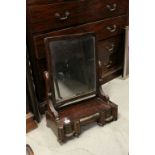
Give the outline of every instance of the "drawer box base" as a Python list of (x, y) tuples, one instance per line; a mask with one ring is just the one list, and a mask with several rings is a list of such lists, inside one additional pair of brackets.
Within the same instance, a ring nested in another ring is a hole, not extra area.
[(56, 120), (49, 108), (47, 112), (46, 113), (47, 126), (51, 128), (53, 130), (57, 137), (59, 142), (61, 143), (66, 141), (67, 140), (71, 137), (78, 136), (81, 134), (81, 130), (82, 126), (84, 126), (90, 123), (96, 122), (99, 126), (103, 126), (107, 123), (117, 120), (117, 113), (118, 109), (117, 105), (108, 100), (108, 102), (99, 97), (95, 97), (95, 98), (75, 104), (65, 107), (57, 111), (60, 117), (59, 120)]

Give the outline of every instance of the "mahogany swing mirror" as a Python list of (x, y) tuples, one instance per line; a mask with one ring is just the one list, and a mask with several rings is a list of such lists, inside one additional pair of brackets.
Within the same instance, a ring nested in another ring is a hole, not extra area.
[(48, 62), (49, 70), (51, 70), (52, 79), (51, 79), (53, 94), (53, 100), (56, 108), (57, 106), (69, 104), (92, 97), (96, 95), (96, 62), (95, 57), (95, 37), (91, 34), (92, 35), (88, 34), (84, 36), (77, 35), (76, 36), (70, 36), (62, 37), (62, 40), (60, 37), (47, 39), (48, 45), (47, 47), (49, 52), (47, 52), (49, 58), (50, 58)]
[(99, 89), (98, 78), (99, 80), (98, 73), (99, 67), (97, 61), (97, 56), (95, 35), (92, 32), (87, 34), (79, 34), (73, 35), (61, 36), (50, 38), (45, 38), (46, 53), (48, 65), (48, 72), (45, 72), (46, 87), (48, 100), (48, 109), (46, 113), (47, 125), (52, 128), (55, 132), (60, 142), (65, 141), (68, 137), (80, 135), (80, 129), (82, 125), (96, 121), (99, 125), (103, 125), (106, 123), (117, 119), (117, 106), (108, 99)]

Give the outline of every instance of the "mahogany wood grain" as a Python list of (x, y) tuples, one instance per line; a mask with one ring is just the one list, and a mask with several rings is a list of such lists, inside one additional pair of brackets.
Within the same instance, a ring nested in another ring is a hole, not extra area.
[[(71, 137), (80, 135), (82, 126), (87, 124), (90, 123), (96, 122), (98, 125), (102, 126), (109, 122), (117, 120), (118, 106), (110, 101), (105, 101), (103, 96), (103, 99), (99, 97), (94, 97), (93, 99), (85, 100), (87, 101), (82, 101), (78, 103), (70, 105), (58, 110), (59, 118), (59, 120), (56, 120), (49, 108), (46, 114), (47, 126), (51, 128), (53, 130), (57, 137), (59, 142), (61, 143), (64, 142)], [(68, 120), (69, 122), (67, 125), (64, 120)]]
[[(92, 23), (79, 26), (71, 28), (59, 30), (60, 31), (52, 31), (52, 32), (34, 36), (34, 40), (36, 56), (39, 60), (40, 59), (45, 57), (45, 51), (44, 38), (48, 37), (52, 37), (56, 36), (65, 35), (73, 34), (93, 32), (96, 34), (97, 40), (102, 40), (107, 38), (110, 37), (120, 34), (124, 32), (124, 28), (126, 24), (126, 16), (120, 16), (118, 17), (107, 19), (100, 21)], [(116, 28), (114, 32), (110, 32), (107, 28), (109, 26), (113, 28), (114, 25), (116, 25)]]
[[(49, 30), (52, 30), (60, 28), (64, 28), (70, 26), (91, 22), (105, 18), (124, 14), (127, 12), (126, 8), (128, 4), (126, 0), (105, 0), (101, 2), (101, 0), (90, 0), (80, 1), (76, 0), (78, 1), (68, 1), (60, 3), (55, 4), (51, 4), (45, 5), (46, 4), (40, 5), (34, 5), (29, 7), (30, 18), (31, 24), (32, 32), (41, 32)], [(95, 12), (93, 11), (96, 10)]]
[(88, 100), (79, 102), (73, 106), (74, 105), (65, 106), (67, 107), (62, 108), (59, 110), (58, 111), (60, 118), (68, 117), (72, 120), (82, 118), (93, 114), (96, 113), (103, 108), (107, 108), (107, 110), (110, 110), (110, 106), (109, 106), (105, 103), (104, 105), (103, 103), (104, 101), (99, 98), (95, 98), (97, 97), (89, 99)]

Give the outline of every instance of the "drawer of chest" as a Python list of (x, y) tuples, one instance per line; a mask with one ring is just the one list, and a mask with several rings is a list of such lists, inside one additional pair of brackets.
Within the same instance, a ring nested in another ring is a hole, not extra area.
[(99, 0), (79, 0), (75, 1), (72, 1), (64, 2), (53, 4), (37, 5), (33, 5), (28, 7), (30, 18), (30, 25), (32, 32), (39, 32), (46, 31), (54, 29), (58, 29), (79, 24), (81, 24), (98, 20), (108, 17), (116, 16), (118, 15), (125, 14), (127, 10), (128, 3), (127, 1), (129, 0), (103, 0), (105, 1)]
[(120, 34), (123, 32), (124, 32), (124, 28), (126, 24), (126, 16), (119, 16), (121, 17), (117, 17), (109, 19), (104, 20), (97, 22), (87, 24), (75, 27), (66, 29), (63, 29), (59, 31), (52, 31), (52, 32), (40, 35), (35, 35), (33, 39), (34, 41), (36, 56), (39, 59), (44, 58), (46, 51), (45, 53), (44, 39), (48, 37), (52, 37), (56, 36), (72, 34), (83, 33), (90, 32), (94, 32), (96, 35), (97, 40), (102, 40), (107, 38), (113, 36)]
[(123, 34), (106, 40), (100, 41), (98, 44), (98, 61), (100, 68), (101, 73), (101, 77), (103, 77), (110, 71), (115, 70), (121, 68), (122, 68), (123, 62), (124, 45), (124, 36)]

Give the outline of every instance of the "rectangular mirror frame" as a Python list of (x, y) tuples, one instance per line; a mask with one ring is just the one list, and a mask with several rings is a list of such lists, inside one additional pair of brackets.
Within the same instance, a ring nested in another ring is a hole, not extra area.
[(54, 89), (53, 70), (54, 62), (52, 60), (52, 52), (50, 51), (49, 42), (54, 41), (65, 39), (73, 39), (82, 37), (87, 36), (93, 36), (95, 39), (95, 34), (90, 32), (90, 33), (75, 34), (67, 35), (52, 37), (48, 37), (44, 39), (46, 50), (47, 67), (49, 75), (50, 91), (52, 95), (51, 96), (52, 101), (55, 107), (58, 108), (64, 106), (69, 104), (67, 103), (72, 103), (79, 102), (82, 98), (82, 101), (84, 97), (86, 99), (90, 97), (88, 96), (94, 95), (94, 97), (98, 94), (99, 90), (99, 72), (98, 61), (97, 50), (96, 43), (96, 38), (95, 40), (94, 46), (95, 50), (95, 57), (96, 73), (96, 91), (89, 93), (85, 95), (78, 96), (73, 98), (62, 101), (60, 103), (56, 103), (55, 91)]

